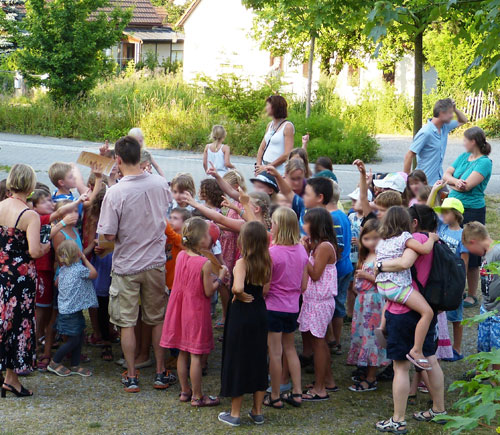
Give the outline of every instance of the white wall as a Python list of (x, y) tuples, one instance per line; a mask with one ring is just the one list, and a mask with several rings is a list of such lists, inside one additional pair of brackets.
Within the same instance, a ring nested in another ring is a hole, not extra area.
[(162, 42), (160, 43), (146, 43), (142, 44), (141, 51), (142, 60), (144, 60), (148, 51), (152, 51), (150, 52), (155, 53), (160, 64), (166, 59), (170, 59), (170, 42)]
[[(221, 74), (232, 73), (249, 78), (255, 83), (263, 80), (273, 69), (270, 63), (271, 58), (269, 53), (259, 48), (259, 42), (251, 37), (254, 13), (243, 6), (239, 0), (202, 0), (186, 21), (184, 27), (184, 51), (183, 72), (185, 80), (192, 81), (199, 73), (215, 78)], [(290, 60), (285, 56), (284, 67), (284, 81), (290, 83), (288, 88), (300, 96), (305, 93), (307, 79), (303, 77), (302, 65), (292, 66)], [(314, 76), (317, 81), (319, 77), (319, 68), (316, 64)]]
[[(397, 91), (410, 97), (414, 97), (414, 61), (413, 57), (409, 55), (405, 55), (403, 59), (396, 64), (395, 77), (395, 86)], [(433, 67), (428, 70), (423, 69), (423, 85), (424, 93), (429, 93), (437, 87), (437, 72)]]

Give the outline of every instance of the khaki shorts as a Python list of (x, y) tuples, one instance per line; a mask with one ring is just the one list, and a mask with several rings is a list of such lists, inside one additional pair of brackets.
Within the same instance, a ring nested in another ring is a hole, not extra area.
[(120, 327), (134, 327), (137, 322), (139, 311), (139, 307), (141, 307), (142, 321), (146, 324), (153, 326), (163, 323), (164, 319), (167, 301), (165, 291), (165, 267), (151, 269), (132, 275), (117, 275), (112, 272), (112, 280), (109, 293), (109, 309), (110, 321), (114, 324)]

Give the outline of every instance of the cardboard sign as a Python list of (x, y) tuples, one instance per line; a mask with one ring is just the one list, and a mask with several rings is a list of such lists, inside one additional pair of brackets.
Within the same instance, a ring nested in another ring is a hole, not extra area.
[(115, 163), (115, 161), (111, 158), (88, 152), (82, 151), (77, 159), (77, 163), (88, 167), (92, 168), (93, 165), (97, 165), (97, 170), (105, 175), (109, 175)]
[(114, 251), (114, 243), (113, 241), (109, 241), (105, 239), (104, 235), (99, 235), (98, 242), (98, 246), (105, 249), (99, 254), (98, 254), (100, 258), (103, 258), (109, 254)]

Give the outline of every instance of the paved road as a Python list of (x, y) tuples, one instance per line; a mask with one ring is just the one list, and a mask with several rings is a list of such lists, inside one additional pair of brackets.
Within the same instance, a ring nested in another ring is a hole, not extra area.
[[(50, 164), (56, 161), (74, 162), (82, 150), (96, 152), (100, 144), (96, 143), (71, 139), (61, 139), (57, 138), (0, 133), (0, 179), (6, 177), (6, 172), (2, 172), (1, 165), (11, 166), (16, 163), (23, 163), (30, 164), (35, 170), (40, 181), (50, 185), (47, 173)], [(169, 179), (179, 172), (189, 172), (193, 174), (197, 186), (204, 175), (202, 164), (202, 155), (198, 153), (168, 150), (152, 150), (153, 156), (164, 170)], [(411, 142), (411, 136), (393, 136), (381, 135), (376, 138), (380, 144), (379, 161), (367, 165), (377, 172), (390, 172), (402, 170), (403, 158)], [(358, 182), (358, 171), (350, 165), (334, 165), (334, 171), (339, 179), (343, 197), (347, 196), (356, 186)], [(445, 169), (463, 150), (461, 138), (450, 138), (444, 164)], [(232, 161), (247, 179), (251, 177), (253, 170), (254, 158), (233, 156)], [(487, 189), (489, 194), (500, 194), (500, 175), (499, 166), (494, 164), (492, 177)], [(494, 163), (500, 162), (500, 140), (491, 141), (493, 150), (491, 157)], [(89, 169), (81, 167), (84, 177), (88, 176)]]

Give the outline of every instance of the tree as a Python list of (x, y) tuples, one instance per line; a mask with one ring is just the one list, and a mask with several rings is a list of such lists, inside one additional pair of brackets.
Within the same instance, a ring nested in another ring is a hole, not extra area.
[(175, 27), (175, 25), (187, 9), (190, 4), (192, 3), (191, 0), (152, 0), (152, 3), (156, 6), (161, 6), (166, 10), (167, 14), (167, 18), (169, 25)]
[(131, 10), (115, 8), (108, 13), (101, 9), (110, 6), (109, 0), (53, 0), (49, 2), (45, 0), (28, 0), (26, 4), (26, 17), (20, 22), (14, 22), (4, 19), (0, 23), (9, 34), (9, 40), (21, 48), (14, 53), (16, 65), (30, 84), (48, 86), (50, 96), (57, 102), (66, 102), (85, 96), (95, 85), (99, 77), (111, 71), (114, 62), (105, 55), (104, 50), (113, 46), (122, 38), (123, 30), (131, 18)]
[[(388, 34), (397, 32), (406, 34), (413, 47), (415, 69), (414, 76), (414, 104), (413, 131), (414, 135), (422, 127), (422, 108), (423, 76), (422, 69), (424, 61), (423, 38), (426, 31), (431, 28), (431, 24), (436, 23), (452, 22), (456, 26), (469, 30), (461, 30), (461, 37), (469, 40), (480, 35), (484, 38), (475, 51), (479, 54), (471, 68), (477, 66), (486, 61), (492, 66), (481, 75), (483, 84), (492, 79), (495, 72), (498, 76), (500, 72), (500, 55), (498, 49), (500, 34), (499, 30), (500, 26), (497, 19), (499, 0), (397, 0), (387, 1), (376, 2), (368, 16), (367, 32), (374, 41), (381, 43)], [(466, 25), (472, 22), (472, 26)]]
[(308, 61), (308, 88), (306, 106), (306, 117), (310, 115), (311, 101), (312, 67), (314, 58), (316, 41), (326, 32), (333, 28), (336, 22), (339, 29), (342, 25), (347, 2), (326, 0), (242, 0), (245, 6), (254, 10), (257, 15), (255, 30), (255, 36), (262, 41), (262, 47), (269, 50), (276, 55), (291, 53), (294, 58), (302, 62)]

